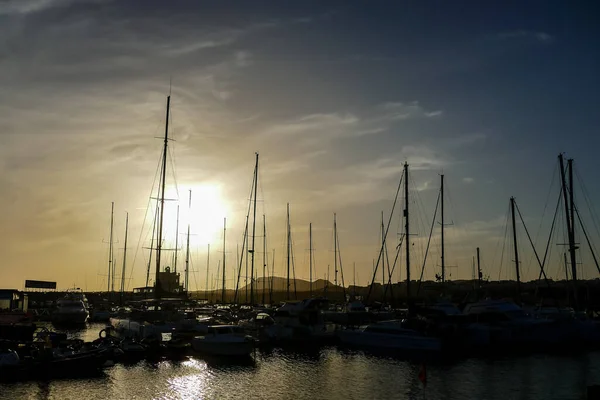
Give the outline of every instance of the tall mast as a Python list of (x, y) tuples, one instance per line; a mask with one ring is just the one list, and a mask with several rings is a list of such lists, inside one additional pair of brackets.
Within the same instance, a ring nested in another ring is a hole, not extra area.
[(126, 261), (127, 244), (128, 234), (128, 213), (126, 213), (125, 235), (124, 239), (123, 260), (122, 270), (121, 283), (120, 293), (121, 293), (121, 302), (122, 304), (125, 288), (125, 283)]
[(381, 232), (382, 248), (384, 248), (384, 254), (382, 258), (382, 294), (383, 292), (382, 298), (382, 302), (385, 302), (385, 296), (386, 292), (385, 288), (386, 286), (385, 271), (385, 258), (386, 253), (385, 252), (386, 248), (384, 247), (385, 245), (385, 236), (384, 217), (384, 213), (385, 212), (381, 211)]
[(337, 230), (336, 213), (334, 213), (334, 221), (333, 225), (334, 233), (334, 286), (337, 287), (337, 275), (338, 271), (337, 266)]
[(287, 257), (287, 300), (290, 300), (290, 218), (289, 203), (287, 203)]
[(313, 254), (312, 247), (312, 223), (309, 223), (309, 289), (311, 299), (312, 297), (312, 273), (313, 265), (312, 252)]
[(405, 208), (404, 212), (405, 220), (406, 249), (406, 266), (407, 274), (407, 299), (410, 300), (410, 246), (409, 215), (409, 202), (408, 179), (408, 164), (406, 161), (404, 165), (405, 185)]
[[(248, 258), (246, 255), (245, 258), (245, 302), (248, 303), (248, 286), (249, 288), (248, 281)], [(245, 241), (245, 248), (247, 252), (249, 248), (248, 242), (249, 244), (248, 233), (246, 228)], [(246, 226), (247, 228), (249, 217), (247, 215), (246, 220)]]
[(569, 240), (569, 244), (571, 261), (571, 265), (573, 280), (575, 284), (577, 280), (576, 259), (576, 254), (575, 252), (577, 248), (575, 242), (575, 218), (574, 214), (575, 210), (574, 201), (574, 196), (573, 163), (573, 159), (568, 159), (567, 163), (569, 172), (569, 194), (570, 210), (571, 228)]
[(179, 251), (178, 245), (179, 229), (179, 205), (177, 205), (176, 227), (175, 245), (174, 258), (174, 263), (173, 261), (174, 267), (174, 271), (176, 274), (177, 270), (178, 253)]
[(575, 250), (575, 243), (573, 231), (573, 221), (571, 217), (570, 202), (570, 198), (568, 195), (568, 190), (565, 173), (563, 154), (558, 154), (561, 177), (562, 191), (565, 209), (566, 224), (567, 228), (569, 245), (569, 253), (570, 257), (572, 278), (574, 289), (573, 296), (576, 308), (578, 307), (578, 300), (576, 284), (577, 282), (576, 259)]
[(221, 298), (222, 303), (225, 303), (225, 295), (226, 291), (225, 287), (226, 277), (226, 228), (226, 218), (224, 218), (223, 239), (223, 259), (222, 280), (222, 294)]
[[(111, 220), (110, 224), (109, 247), (109, 252), (108, 269), (107, 288), (107, 292), (111, 292), (114, 288), (113, 275), (113, 270), (112, 272), (113, 266), (113, 236), (114, 214), (114, 202), (111, 202)], [(112, 282), (112, 287), (111, 285)]]
[(353, 262), (353, 284), (354, 288), (353, 293), (354, 291), (354, 297), (356, 297), (356, 264), (357, 263)]
[(185, 274), (184, 272), (185, 278), (185, 290), (187, 294), (189, 291), (189, 263), (190, 241), (190, 225), (191, 205), (192, 191), (189, 189), (188, 218), (187, 237), (186, 242), (186, 247)]
[(482, 275), (480, 261), (480, 249), (481, 248), (477, 247), (477, 269), (478, 285), (480, 289), (481, 287)]
[(254, 201), (253, 208), (253, 216), (252, 239), (251, 264), (251, 290), (250, 303), (254, 305), (254, 276), (255, 254), (255, 243), (256, 239), (255, 235), (256, 227), (256, 220), (257, 198), (256, 200), (257, 193), (258, 173), (258, 169), (259, 155), (260, 154), (256, 153), (256, 161), (254, 173), (254, 192), (253, 197)]
[(206, 296), (208, 300), (208, 292), (210, 291), (209, 284), (209, 276), (210, 256), (210, 242), (208, 245), (207, 255), (206, 274)]
[(163, 235), (164, 209), (165, 198), (166, 174), (168, 143), (168, 130), (169, 120), (170, 98), (170, 94), (167, 98), (165, 131), (162, 165), (161, 192), (159, 200), (160, 204), (160, 216), (158, 228), (158, 236), (156, 254), (155, 286), (154, 293), (156, 299), (160, 298), (161, 285), (160, 284), (160, 273), (161, 255)]
[(271, 270), (270, 284), (269, 291), (269, 300), (270, 304), (273, 304), (273, 296), (274, 284), (274, 280), (275, 272), (274, 274), (275, 266), (275, 250), (274, 248), (272, 254), (272, 258), (271, 265), (272, 263)]
[(264, 306), (265, 302), (266, 280), (266, 278), (267, 258), (266, 249), (266, 218), (264, 213), (263, 216), (263, 278), (262, 299), (262, 303)]
[(518, 254), (517, 237), (515, 221), (515, 200), (513, 196), (510, 199), (512, 219), (513, 235), (513, 241), (515, 257), (516, 275), (517, 282), (518, 300), (520, 304), (521, 298), (520, 277), (519, 258)]
[(442, 173), (441, 178), (441, 190), (440, 194), (441, 206), (441, 282), (444, 283), (445, 281), (445, 258), (444, 235), (444, 176)]

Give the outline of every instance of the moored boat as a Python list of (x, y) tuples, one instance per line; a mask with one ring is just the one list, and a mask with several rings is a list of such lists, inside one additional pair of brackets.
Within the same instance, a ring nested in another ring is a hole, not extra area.
[(371, 348), (376, 349), (385, 349), (407, 351), (423, 351), (436, 352), (441, 350), (441, 342), (438, 338), (427, 336), (415, 330), (406, 328), (402, 325), (401, 321), (391, 320), (393, 321), (384, 321), (362, 326), (357, 329), (349, 329), (339, 330), (337, 333), (342, 344), (346, 345)]
[(253, 338), (245, 334), (243, 328), (235, 325), (219, 325), (217, 326), (210, 326), (207, 333), (203, 335), (195, 337), (191, 343), (194, 350), (201, 353), (218, 356), (249, 356), (253, 351), (255, 347), (255, 342)]

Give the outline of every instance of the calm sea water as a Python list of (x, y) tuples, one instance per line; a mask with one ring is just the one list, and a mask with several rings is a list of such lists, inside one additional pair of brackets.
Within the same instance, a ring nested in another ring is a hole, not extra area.
[[(476, 359), (428, 364), (426, 389), (417, 378), (420, 365), (406, 361), (328, 347), (314, 350), (257, 352), (254, 361), (241, 364), (224, 363), (196, 356), (185, 357), (178, 361), (141, 362), (130, 366), (116, 364), (98, 377), (72, 380), (60, 380), (0, 385), (0, 399), (233, 399), (500, 399), (583, 399), (587, 385), (600, 384), (600, 353), (566, 356), (551, 356), (539, 355), (515, 358)], [(72, 336), (92, 341), (103, 326), (96, 324), (83, 331), (71, 332)]]

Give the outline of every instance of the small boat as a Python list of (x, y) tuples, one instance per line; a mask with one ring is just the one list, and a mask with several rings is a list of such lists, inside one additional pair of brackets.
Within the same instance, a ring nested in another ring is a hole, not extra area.
[(108, 365), (113, 356), (112, 350), (108, 348), (100, 348), (76, 351), (45, 348), (41, 351), (33, 356), (19, 357), (16, 352), (9, 350), (0, 353), (0, 381), (16, 381), (32, 379), (43, 379), (57, 377), (70, 377), (83, 375), (99, 371), (104, 367)]
[(338, 335), (342, 343), (347, 345), (374, 348), (413, 351), (431, 351), (436, 352), (441, 350), (441, 343), (438, 338), (425, 335), (416, 330), (405, 328), (400, 321), (393, 320), (391, 321), (384, 321), (362, 326), (358, 329), (347, 329), (338, 331)]
[(253, 351), (255, 346), (255, 342), (253, 338), (245, 334), (243, 327), (232, 325), (218, 325), (216, 326), (210, 326), (207, 333), (203, 335), (194, 337), (192, 341), (192, 347), (195, 351), (211, 355), (220, 356), (249, 356)]

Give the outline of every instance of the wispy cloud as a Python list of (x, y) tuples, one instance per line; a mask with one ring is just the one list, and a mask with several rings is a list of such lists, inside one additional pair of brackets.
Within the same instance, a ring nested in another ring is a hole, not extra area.
[(266, 137), (271, 138), (291, 136), (299, 137), (304, 144), (322, 145), (333, 139), (346, 137), (347, 138), (383, 133), (389, 130), (391, 126), (407, 120), (425, 118), (425, 119), (438, 118), (443, 114), (441, 110), (426, 110), (416, 100), (408, 103), (398, 102), (390, 102), (378, 105), (367, 111), (360, 114), (347, 111), (341, 111), (329, 113), (311, 114), (298, 117), (286, 121), (282, 121), (267, 127), (262, 133)]
[(553, 42), (555, 38), (551, 35), (545, 32), (538, 31), (524, 30), (513, 30), (515, 31), (502, 32), (497, 34), (496, 38), (501, 40), (516, 39), (523, 39), (534, 40), (540, 43), (549, 44)]
[(398, 102), (390, 102), (382, 104), (380, 108), (384, 111), (380, 118), (392, 121), (403, 120), (418, 118), (434, 118), (442, 116), (443, 112), (440, 110), (426, 110), (420, 105), (418, 101), (413, 101), (408, 103)]
[(42, 11), (51, 8), (68, 6), (70, 4), (75, 2), (77, 0), (4, 0), (0, 4), (0, 15), (23, 14), (28, 14)]

